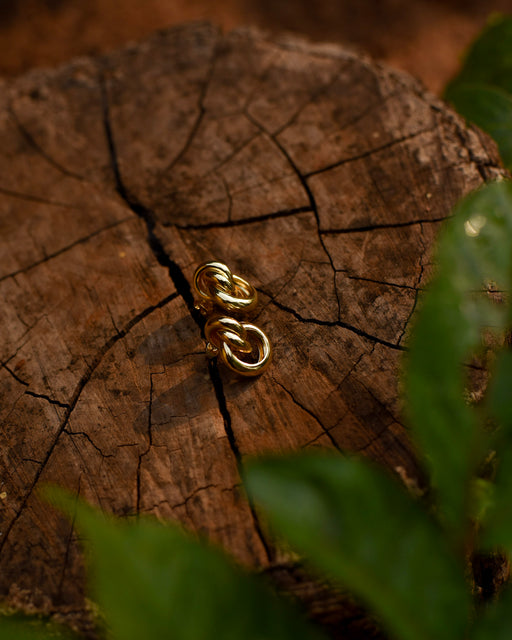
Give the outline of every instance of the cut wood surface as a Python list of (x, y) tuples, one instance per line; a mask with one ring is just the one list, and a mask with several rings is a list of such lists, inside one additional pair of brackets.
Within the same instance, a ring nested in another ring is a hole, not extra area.
[[(398, 371), (418, 293), (428, 276), (432, 243), (439, 226), (459, 197), (501, 172), (494, 146), (410, 79), (337, 47), (314, 45), (288, 38), (273, 40), (247, 29), (224, 36), (208, 24), (192, 24), (162, 33), (103, 58), (78, 60), (56, 71), (36, 71), (0, 86), (0, 144), (1, 454), (0, 594), (11, 604), (74, 616), (85, 629), (83, 572), (78, 537), (71, 524), (40, 499), (38, 488), (49, 483), (60, 484), (105, 510), (129, 518), (146, 512), (178, 521), (220, 543), (245, 565), (268, 570), (278, 583), (306, 598), (311, 611), (342, 638), (357, 637), (352, 607), (345, 628), (343, 599), (333, 597), (324, 608), (325, 593), (287, 566), (288, 558), (263, 536), (256, 512), (243, 496), (238, 470), (245, 457), (267, 451), (323, 447), (359, 452), (412, 479), (418, 472), (399, 407)], [(200, 317), (194, 312), (190, 283), (197, 264), (215, 257), (257, 286), (260, 297), (257, 320), (274, 345), (271, 369), (258, 379), (240, 380), (205, 359)]]

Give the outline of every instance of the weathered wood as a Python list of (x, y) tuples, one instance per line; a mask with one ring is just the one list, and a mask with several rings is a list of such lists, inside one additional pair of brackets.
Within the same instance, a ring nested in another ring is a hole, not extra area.
[[(314, 589), (286, 567), (287, 558), (262, 537), (256, 514), (241, 494), (238, 465), (246, 456), (265, 451), (320, 446), (358, 451), (413, 479), (418, 472), (401, 418), (397, 387), (398, 369), (418, 291), (428, 275), (430, 248), (439, 224), (459, 197), (501, 171), (493, 146), (409, 79), (336, 47), (315, 46), (294, 40), (271, 41), (252, 31), (239, 31), (224, 37), (210, 25), (196, 24), (168, 31), (101, 59), (81, 59), (57, 71), (37, 71), (0, 87), (1, 379), (2, 401), (0, 591), (7, 601), (65, 615), (83, 611), (83, 572), (74, 528), (38, 497), (37, 488), (46, 483), (59, 483), (106, 510), (131, 518), (143, 512), (178, 520), (220, 542), (244, 564), (280, 573), (280, 582), (299, 594)], [(214, 256), (257, 285), (261, 298), (258, 321), (273, 341), (275, 354), (271, 369), (258, 380), (239, 380), (207, 364), (197, 317), (193, 314), (189, 282), (197, 264)], [(340, 602), (335, 598), (319, 618), (336, 618)]]

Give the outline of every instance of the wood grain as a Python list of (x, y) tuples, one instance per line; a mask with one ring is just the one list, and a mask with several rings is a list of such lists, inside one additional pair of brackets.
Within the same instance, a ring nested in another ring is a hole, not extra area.
[[(83, 574), (76, 531), (37, 495), (42, 484), (58, 483), (109, 512), (131, 518), (145, 512), (180, 522), (222, 544), (243, 564), (268, 571), (306, 602), (324, 592), (287, 565), (288, 558), (263, 536), (256, 511), (242, 496), (238, 467), (248, 455), (317, 446), (360, 452), (413, 479), (419, 473), (401, 416), (397, 377), (411, 316), (430, 269), (431, 246), (439, 225), (462, 195), (501, 172), (494, 146), (408, 78), (336, 47), (309, 44), (288, 38), (274, 40), (244, 29), (224, 36), (208, 24), (193, 24), (164, 32), (103, 58), (78, 60), (60, 70), (35, 72), (0, 86), (0, 178), (1, 450), (0, 594), (10, 603), (66, 616), (87, 633)], [(275, 356), (270, 370), (258, 380), (239, 380), (205, 360), (200, 319), (194, 311), (190, 283), (196, 265), (212, 257), (223, 261), (258, 287), (261, 300), (257, 320), (273, 341)], [(327, 606), (308, 608), (329, 626), (333, 637), (368, 637), (334, 597)]]

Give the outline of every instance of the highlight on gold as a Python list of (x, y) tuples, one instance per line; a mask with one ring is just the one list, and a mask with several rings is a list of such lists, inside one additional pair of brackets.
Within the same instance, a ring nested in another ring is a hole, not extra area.
[(257, 303), (257, 290), (243, 278), (233, 273), (225, 264), (217, 261), (202, 263), (194, 272), (193, 287), (196, 299), (196, 308), (208, 317), (204, 330), (207, 342), (206, 353), (209, 358), (218, 357), (220, 361), (232, 371), (243, 376), (256, 376), (266, 371), (271, 359), (272, 351), (269, 339), (261, 329), (253, 324), (240, 319), (254, 309)]
[(193, 286), (200, 301), (195, 305), (202, 313), (209, 314), (215, 306), (229, 312), (245, 313), (251, 311), (257, 305), (257, 292), (246, 280), (232, 273), (226, 265), (220, 262), (213, 261), (204, 263), (198, 267), (194, 275)]

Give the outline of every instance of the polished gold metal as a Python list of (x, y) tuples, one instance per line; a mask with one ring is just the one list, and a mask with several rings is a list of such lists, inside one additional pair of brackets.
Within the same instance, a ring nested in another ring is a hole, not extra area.
[(205, 335), (207, 342), (207, 355), (212, 358), (218, 356), (227, 367), (238, 374), (244, 376), (255, 376), (263, 373), (270, 363), (272, 352), (270, 343), (265, 333), (255, 325), (226, 316), (214, 316), (207, 321), (205, 327)]
[(240, 314), (244, 314), (252, 310), (257, 305), (257, 292), (246, 280), (232, 273), (226, 265), (217, 261), (202, 263), (194, 273), (193, 286), (197, 299), (196, 308), (206, 315), (210, 315), (217, 308), (225, 312)]

